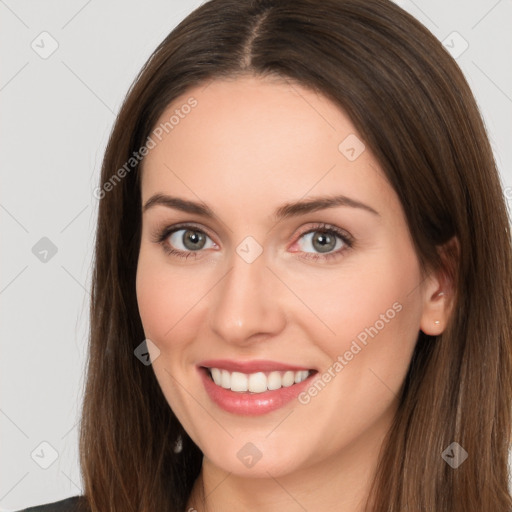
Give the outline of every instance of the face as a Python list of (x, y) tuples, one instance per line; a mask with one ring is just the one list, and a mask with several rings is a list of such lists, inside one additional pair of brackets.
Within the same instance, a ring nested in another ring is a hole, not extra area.
[(145, 335), (149, 339), (155, 375), (172, 410), (210, 463), (234, 474), (255, 476), (282, 475), (328, 461), (345, 460), (365, 450), (375, 450), (389, 426), (420, 328), (428, 321), (427, 292), (400, 202), (348, 117), (331, 101), (299, 85), (268, 79), (246, 77), (215, 82), (192, 89), (172, 103), (157, 124), (167, 123), (167, 130), (158, 130), (144, 164), (141, 184), (143, 228), (137, 274), (137, 298)]

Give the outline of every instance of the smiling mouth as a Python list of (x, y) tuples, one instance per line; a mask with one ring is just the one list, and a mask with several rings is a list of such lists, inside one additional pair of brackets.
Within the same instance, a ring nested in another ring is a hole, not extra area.
[(255, 394), (278, 390), (285, 387), (290, 387), (302, 382), (317, 372), (316, 370), (301, 370), (295, 371), (291, 370), (259, 372), (252, 373), (232, 372), (224, 369), (212, 367), (201, 367), (216, 385), (225, 389), (240, 393), (248, 393)]

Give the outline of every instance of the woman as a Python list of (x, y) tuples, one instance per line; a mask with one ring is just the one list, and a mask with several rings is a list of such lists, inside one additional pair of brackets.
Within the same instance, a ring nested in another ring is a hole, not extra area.
[(494, 160), (478, 109), (461, 71), (434, 36), (404, 11), (384, 0), (300, 0), (210, 0), (191, 14), (163, 41), (143, 69), (124, 102), (107, 147), (97, 196), (100, 201), (93, 282), (90, 355), (82, 418), (80, 450), (85, 496), (67, 502), (64, 509), (101, 511), (158, 510), (298, 510), (503, 512), (512, 510), (507, 463), (511, 425), (511, 249), (508, 217)]

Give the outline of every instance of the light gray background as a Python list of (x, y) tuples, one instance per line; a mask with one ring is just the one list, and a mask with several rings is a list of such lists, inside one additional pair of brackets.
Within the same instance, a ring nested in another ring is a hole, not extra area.
[[(198, 0), (107, 1), (88, 0), (24, 2), (17, 0), (0, 0), (1, 77), (0, 82), (2, 159), (1, 164), (0, 214), (2, 245), (0, 268), (1, 338), (1, 389), (0, 426), (1, 432), (0, 511), (9, 511), (82, 493), (78, 459), (78, 422), (82, 395), (87, 341), (89, 292), (93, 236), (98, 204), (92, 193), (98, 181), (102, 156), (113, 121), (128, 87), (152, 51), (182, 18), (202, 3)], [(507, 196), (512, 200), (512, 0), (401, 0), (396, 2), (427, 26), (439, 40), (447, 42), (468, 79), (482, 111), (502, 177)], [(56, 254), (40, 252), (31, 248), (45, 236), (56, 246)], [(49, 443), (59, 456), (46, 470), (40, 466), (52, 462), (52, 449), (41, 442)], [(52, 49), (53, 39), (59, 46), (49, 58), (39, 56)]]

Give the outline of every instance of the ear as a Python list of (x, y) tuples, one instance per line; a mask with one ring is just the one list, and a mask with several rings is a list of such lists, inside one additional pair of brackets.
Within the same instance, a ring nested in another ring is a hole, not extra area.
[(432, 271), (428, 274), (423, 286), (423, 310), (420, 324), (420, 328), (425, 334), (435, 336), (439, 335), (444, 331), (452, 313), (455, 300), (457, 270), (460, 252), (460, 244), (455, 236), (442, 246), (438, 247), (442, 262), (442, 268), (437, 271)]

